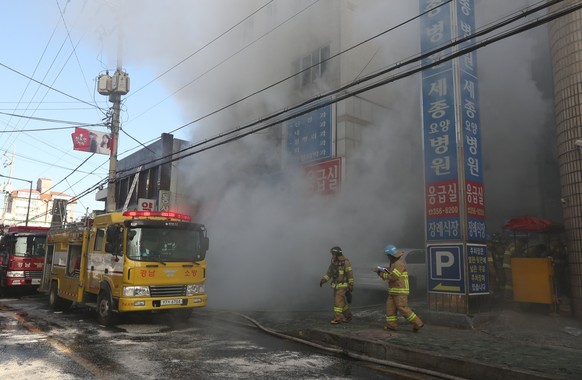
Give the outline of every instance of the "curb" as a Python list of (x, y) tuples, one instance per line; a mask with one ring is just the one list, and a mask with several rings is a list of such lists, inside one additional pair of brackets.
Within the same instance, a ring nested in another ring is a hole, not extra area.
[(404, 364), (469, 379), (479, 379), (483, 378), (505, 380), (538, 380), (560, 379), (560, 377), (519, 369), (492, 366), (475, 361), (462, 358), (457, 358), (426, 351), (401, 347), (397, 345), (339, 334), (332, 333), (318, 329), (306, 329), (293, 334), (300, 338), (326, 345), (338, 347), (345, 351), (353, 352), (361, 355), (380, 360), (393, 361)]
[(438, 312), (426, 310), (422, 310), (422, 319), (431, 324), (432, 325), (442, 326), (459, 329), (474, 329), (480, 325), (493, 320), (497, 318), (498, 314), (492, 313), (483, 313), (473, 316), (469, 316), (464, 314), (445, 312)]

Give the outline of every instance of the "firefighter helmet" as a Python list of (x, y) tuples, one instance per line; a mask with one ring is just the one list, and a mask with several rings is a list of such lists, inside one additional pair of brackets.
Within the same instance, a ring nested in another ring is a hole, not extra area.
[(338, 246), (333, 246), (335, 247), (332, 247), (330, 251), (333, 254), (340, 255), (344, 254), (343, 253), (342, 249)]
[(395, 246), (391, 244), (386, 246), (384, 251), (387, 256), (392, 256), (396, 258), (402, 256), (402, 252), (399, 251), (396, 246)]

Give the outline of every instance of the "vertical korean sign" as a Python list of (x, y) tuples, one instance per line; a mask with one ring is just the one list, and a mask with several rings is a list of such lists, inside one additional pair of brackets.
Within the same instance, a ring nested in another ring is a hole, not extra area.
[[(332, 158), (332, 105), (322, 105), (327, 102), (323, 99), (321, 107), (294, 118), (286, 122), (286, 144), (287, 150), (286, 155), (288, 164), (302, 164), (325, 160)], [(319, 103), (310, 103), (308, 107), (311, 108)]]
[[(424, 152), (426, 225), (426, 241), (461, 240), (461, 235), (459, 174), (455, 119), (455, 98), (453, 65), (450, 60), (422, 71), (422, 109)], [(450, 42), (452, 35), (451, 4), (435, 8), (445, 1), (436, 0), (420, 0), (420, 12), (433, 9), (421, 18), (421, 50), (423, 54), (438, 48)], [(422, 61), (424, 66), (434, 63), (443, 57), (451, 54), (450, 48), (430, 56)]]
[[(428, 68), (422, 71), (422, 106), (425, 165), (426, 241), (456, 241), (463, 244), (486, 242), (484, 191), (482, 172), (478, 84), (475, 51)], [(421, 18), (421, 49), (424, 54), (439, 48), (458, 38), (470, 36), (475, 28), (474, 0), (455, 0), (447, 4), (442, 0), (420, 0), (420, 12), (430, 11)], [(468, 267), (461, 268), (463, 281), (466, 276), (471, 294), (487, 292), (486, 274), (482, 265), (470, 265), (480, 262), (485, 245), (476, 244), (467, 245), (464, 255), (468, 255)], [(423, 60), (423, 65), (427, 66), (473, 43), (472, 39), (457, 46), (435, 53)]]
[[(476, 52), (472, 51), (458, 58), (460, 99), (460, 125), (463, 129), (462, 134), (463, 138), (464, 164), (464, 180), (466, 203), (467, 231), (467, 240), (473, 242), (486, 242), (485, 211), (480, 130), (479, 97), (478, 88)], [(457, 0), (456, 5), (456, 14), (458, 29), (458, 37), (463, 38), (473, 34), (475, 27), (474, 0)], [(472, 44), (475, 40), (468, 40), (459, 46), (460, 49)]]
[[(457, 59), (459, 70), (460, 118), (459, 117), (463, 140), (464, 184), (467, 238), (467, 242), (478, 243), (486, 243), (485, 209), (480, 130), (479, 98), (478, 87), (476, 53), (474, 51), (463, 55)], [(467, 244), (467, 274), (469, 294), (489, 294), (488, 270), (485, 244)], [(455, 12), (457, 27), (457, 37), (462, 38), (472, 35), (475, 29), (474, 0), (457, 0)], [(471, 39), (459, 45), (459, 50), (471, 44), (475, 40)]]

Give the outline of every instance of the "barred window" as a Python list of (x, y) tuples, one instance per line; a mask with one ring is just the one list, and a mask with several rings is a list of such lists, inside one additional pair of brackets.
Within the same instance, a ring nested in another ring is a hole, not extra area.
[(295, 64), (296, 72), (301, 72), (301, 74), (297, 76), (298, 87), (305, 87), (310, 85), (324, 75), (327, 71), (329, 66), (327, 61), (330, 56), (330, 46), (325, 46), (314, 51), (310, 54), (299, 59)]

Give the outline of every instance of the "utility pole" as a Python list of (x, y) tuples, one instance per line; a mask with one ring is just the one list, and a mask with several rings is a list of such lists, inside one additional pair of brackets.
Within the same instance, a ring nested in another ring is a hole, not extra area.
[[(2, 189), (4, 197), (3, 202), (4, 202), (2, 214), (2, 218), (1, 225), (4, 226), (5, 222), (6, 209), (7, 205), (7, 195), (11, 190), (11, 179), (13, 174), (14, 158), (14, 151), (10, 159), (6, 159), (4, 163), (4, 167), (10, 165), (9, 178), (7, 183), (3, 185)], [(9, 157), (6, 156), (7, 152), (4, 154), (7, 158)]]
[(113, 212), (116, 208), (116, 186), (115, 182), (116, 178), (117, 159), (119, 132), (119, 119), (121, 96), (118, 94), (111, 94), (109, 99), (113, 104), (113, 111), (111, 125), (111, 131), (113, 143), (111, 147), (109, 167), (108, 180), (107, 200), (106, 202), (107, 212)]
[(98, 81), (98, 92), (102, 95), (109, 95), (109, 101), (113, 103), (110, 127), (111, 131), (111, 140), (113, 143), (111, 147), (107, 192), (106, 209), (107, 212), (112, 212), (117, 209), (116, 202), (116, 188), (115, 184), (116, 178), (117, 158), (119, 138), (121, 101), (121, 95), (126, 95), (129, 91), (129, 78), (127, 73), (118, 68), (112, 77), (107, 72), (99, 76)]
[(26, 217), (25, 222), (25, 226), (28, 226), (30, 212), (31, 204), (32, 187), (33, 181), (31, 180), (14, 177), (8, 176), (0, 175), (0, 177), (6, 178), (10, 180), (11, 179), (27, 182), (29, 183), (30, 189), (29, 187), (28, 203)]

